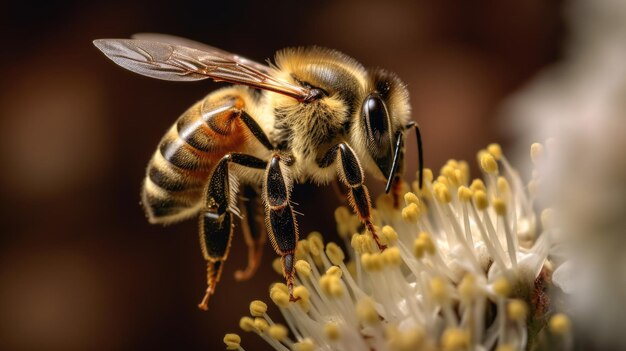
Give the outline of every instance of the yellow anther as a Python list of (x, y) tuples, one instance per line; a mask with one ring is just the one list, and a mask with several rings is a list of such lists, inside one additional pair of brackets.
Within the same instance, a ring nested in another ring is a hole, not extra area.
[(351, 213), (346, 206), (340, 206), (335, 210), (334, 217), (335, 215), (335, 220), (337, 224), (337, 228), (339, 236), (343, 238), (347, 238), (351, 233), (353, 231), (351, 218)]
[(293, 344), (293, 351), (313, 351), (315, 350), (315, 346), (312, 341), (311, 341), (307, 339), (300, 342), (297, 342)]
[(351, 245), (355, 252), (357, 253), (361, 253), (364, 251), (363, 248), (363, 242), (362, 235), (358, 233), (356, 233), (352, 235), (351, 240)]
[(330, 275), (326, 274), (321, 277), (319, 282), (321, 287), (325, 294), (334, 297), (339, 297), (343, 295), (343, 288), (340, 277), (334, 275)]
[(339, 328), (337, 324), (333, 322), (327, 322), (324, 326), (324, 333), (327, 339), (331, 341), (335, 341), (339, 339), (341, 337), (341, 333)]
[(239, 325), (242, 330), (246, 332), (250, 332), (255, 330), (254, 320), (251, 317), (245, 316), (241, 318), (239, 322)]
[(496, 280), (493, 284), (493, 288), (495, 293), (500, 296), (503, 297), (508, 297), (511, 292), (511, 286), (507, 279), (503, 277), (501, 277)]
[(455, 169), (453, 174), (452, 175), (448, 177), (450, 181), (451, 184), (456, 187), (460, 186), (463, 182), (463, 174), (461, 170), (457, 169)]
[(487, 154), (490, 154), (484, 149), (480, 149), (477, 153), (476, 155), (478, 164), (480, 165), (482, 157)]
[(384, 244), (391, 245), (395, 244), (396, 243), (398, 239), (398, 235), (396, 231), (390, 226), (387, 225), (382, 228), (381, 233), (382, 239), (383, 237)]
[[(424, 168), (423, 171), (423, 180), (425, 184), (433, 181), (434, 178), (432, 170), (429, 168)], [(416, 178), (420, 177), (419, 176), (419, 171), (417, 175), (416, 173)]]
[(507, 208), (505, 201), (501, 198), (500, 197), (496, 197), (492, 200), (492, 204), (497, 215), (503, 216), (506, 214)]
[(296, 271), (301, 278), (309, 278), (311, 274), (311, 269), (310, 265), (307, 261), (303, 260), (297, 260), (295, 264), (295, 267)]
[(411, 192), (407, 192), (404, 196), (404, 200), (406, 205), (413, 203), (417, 205), (419, 205), (420, 201), (418, 197), (415, 193)]
[(281, 259), (278, 257), (272, 261), (272, 267), (274, 271), (280, 275), (282, 275), (282, 268)]
[(402, 262), (402, 257), (401, 257), (399, 248), (395, 247), (390, 247), (381, 253), (382, 258), (387, 265), (394, 266), (399, 266)]
[(286, 293), (288, 293), (288, 288), (286, 284), (277, 282), (277, 283), (272, 284), (272, 285), (270, 288), (270, 294), (275, 291), (280, 291)]
[(458, 170), (462, 171), (461, 172), (461, 176), (460, 179), (463, 184), (467, 184), (469, 180), (470, 176), (470, 171), (469, 164), (465, 161), (460, 161), (459, 163)]
[(448, 287), (446, 283), (442, 277), (436, 277), (430, 280), (430, 291), (433, 298), (437, 303), (442, 304), (447, 302), (449, 298), (449, 294)]
[(456, 328), (449, 328), (444, 331), (441, 340), (442, 350), (447, 351), (465, 350), (469, 347), (470, 339), (470, 335), (468, 331), (462, 329)]
[(237, 350), (240, 348), (241, 340), (240, 336), (237, 334), (233, 333), (229, 333), (224, 336), (223, 341), (225, 343), (227, 350)]
[(449, 178), (454, 176), (455, 167), (452, 166), (448, 164), (447, 164), (442, 167), (441, 172), (440, 172), (442, 176)]
[(340, 206), (335, 209), (334, 215), (335, 217), (335, 221), (338, 223), (345, 222), (349, 220), (351, 213), (349, 209), (344, 206)]
[(488, 145), (487, 150), (496, 160), (500, 160), (502, 157), (503, 153), (500, 145), (496, 143), (493, 143)]
[(377, 247), (374, 251), (375, 246), (375, 242), (370, 232), (367, 233), (362, 235), (362, 251), (371, 253), (379, 251)]
[(504, 344), (499, 346), (496, 348), (496, 351), (514, 351), (516, 350), (512, 345), (508, 344)]
[(424, 251), (424, 253), (429, 254), (431, 255), (435, 253), (436, 249), (436, 247), (431, 237), (428, 233), (424, 232), (420, 232), (418, 236), (417, 240)]
[(251, 302), (249, 307), (251, 315), (255, 317), (261, 317), (266, 313), (268, 306), (263, 301), (259, 300), (255, 300)]
[(369, 272), (382, 270), (383, 265), (383, 261), (381, 255), (378, 253), (366, 253), (361, 256), (361, 261), (364, 269)]
[(465, 186), (460, 186), (458, 192), (458, 197), (460, 201), (464, 202), (468, 202), (471, 200), (473, 193), (471, 189)]
[[(275, 304), (280, 307), (286, 308), (289, 304), (289, 297), (288, 290), (285, 284), (279, 283), (274, 284), (270, 290), (270, 297)], [(284, 289), (281, 287), (284, 286)]]
[(306, 287), (305, 287), (301, 285), (300, 286), (296, 286), (293, 290), (293, 294), (296, 299), (298, 299), (297, 303), (299, 304), (302, 309), (307, 313), (310, 307), (310, 296), (309, 292)]
[(319, 256), (323, 252), (324, 246), (323, 239), (320, 233), (316, 231), (310, 233), (307, 237), (310, 254), (315, 257), (315, 256)]
[[(299, 240), (296, 247), (295, 258), (299, 260), (301, 260), (306, 259), (306, 257), (309, 253), (309, 245), (308, 240), (304, 239), (300, 239), (302, 240)], [(281, 269), (281, 273), (282, 275), (282, 271)]]
[(552, 333), (556, 335), (565, 335), (570, 331), (571, 325), (570, 320), (565, 314), (559, 313), (552, 316), (549, 321), (549, 328)]
[(496, 174), (498, 170), (498, 166), (496, 160), (492, 155), (488, 153), (485, 153), (481, 156), (480, 161), (480, 165), (484, 172), (488, 173), (489, 174)]
[(379, 316), (375, 309), (374, 304), (371, 299), (366, 297), (359, 300), (356, 305), (356, 313), (359, 320), (364, 324), (369, 325), (374, 324), (379, 322)]
[(337, 266), (331, 266), (326, 272), (327, 275), (331, 275), (336, 276), (339, 278), (341, 278), (343, 274), (342, 270)]
[(472, 273), (467, 273), (459, 284), (458, 287), (459, 294), (462, 301), (470, 301), (474, 299), (478, 295), (479, 291), (476, 282), (476, 278)]
[(509, 194), (510, 188), (509, 184), (506, 178), (502, 176), (499, 176), (497, 179), (497, 186), (498, 192), (502, 195), (504, 195)]
[(471, 184), (470, 187), (471, 190), (475, 192), (479, 190), (486, 192), (486, 188), (484, 182), (480, 179), (474, 179)]
[(538, 143), (533, 143), (531, 146), (530, 152), (531, 160), (533, 163), (537, 164), (542, 157), (544, 152), (544, 148), (542, 144)]
[(345, 255), (341, 248), (336, 244), (333, 242), (331, 242), (326, 245), (326, 254), (330, 260), (334, 265), (339, 265), (344, 262), (345, 256)]
[(434, 191), (436, 196), (439, 201), (446, 204), (450, 202), (452, 198), (451, 197), (450, 190), (449, 192), (448, 186), (440, 182), (437, 182), (434, 186)]
[(528, 313), (528, 307), (524, 301), (517, 299), (513, 299), (507, 306), (507, 313), (510, 319), (516, 321), (525, 321)]
[(415, 328), (404, 331), (393, 330), (393, 328), (387, 328), (387, 337), (390, 349), (393, 351), (411, 351), (419, 349), (424, 340), (424, 333), (421, 329)]
[(481, 190), (476, 190), (478, 191), (474, 191), (473, 198), (475, 206), (480, 210), (484, 210), (488, 208), (489, 204), (486, 193), (485, 192)]
[(286, 327), (284, 325), (280, 324), (274, 324), (269, 327), (268, 332), (271, 338), (275, 339), (276, 340), (281, 341), (286, 339), (288, 335), (288, 331)]
[(420, 212), (418, 204), (412, 203), (402, 209), (402, 217), (406, 222), (416, 224), (420, 216)]
[(554, 213), (553, 209), (549, 208), (545, 208), (541, 213), (541, 222), (544, 229), (547, 229), (552, 228), (553, 223)]
[(447, 186), (450, 186), (450, 183), (448, 178), (443, 176), (439, 176), (434, 183), (439, 183), (443, 184)]
[(255, 329), (262, 333), (266, 331), (269, 327), (269, 324), (264, 318), (258, 317), (254, 319), (254, 323)]
[(351, 277), (356, 277), (356, 263), (353, 259), (352, 261), (349, 261), (346, 266), (347, 266), (348, 272), (349, 273)]

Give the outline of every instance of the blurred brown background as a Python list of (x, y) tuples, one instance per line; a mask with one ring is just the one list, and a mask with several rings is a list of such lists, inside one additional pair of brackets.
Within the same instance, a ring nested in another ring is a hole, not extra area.
[[(195, 308), (205, 290), (204, 265), (198, 245), (196, 224), (194, 220), (164, 228), (147, 224), (139, 204), (139, 190), (147, 162), (161, 137), (182, 111), (219, 85), (207, 82), (177, 83), (148, 79), (121, 69), (103, 56), (90, 42), (97, 38), (127, 37), (136, 32), (162, 32), (191, 38), (262, 61), (285, 46), (320, 45), (342, 50), (368, 66), (380, 66), (396, 72), (409, 86), (415, 119), (423, 128), (427, 166), (438, 169), (448, 157), (474, 160), (475, 151), (492, 141), (506, 142), (495, 121), (499, 103), (543, 67), (558, 59), (563, 38), (560, 1), (513, 0), (504, 2), (412, 1), (329, 1), (290, 2), (218, 1), (196, 1), (90, 4), (77, 1), (39, 5), (29, 2), (6, 2), (0, 5), (0, 24), (5, 42), (0, 67), (0, 155), (2, 162), (0, 189), (2, 202), (0, 248), (0, 350), (66, 350), (223, 349), (222, 335), (237, 330), (239, 317), (248, 313), (248, 301), (258, 298), (267, 299), (267, 285), (280, 278), (269, 267), (274, 255), (268, 244), (261, 271), (249, 282), (234, 283), (233, 271), (246, 265), (244, 243), (238, 232), (224, 274), (207, 314)], [(328, 238), (334, 238), (333, 210), (337, 203), (329, 187), (321, 192), (308, 184), (295, 188), (296, 209), (306, 214), (299, 219), (303, 234), (319, 229)], [(250, 350), (265, 349), (257, 336), (246, 335), (242, 344)], [(416, 169), (414, 159), (407, 169), (412, 177)]]

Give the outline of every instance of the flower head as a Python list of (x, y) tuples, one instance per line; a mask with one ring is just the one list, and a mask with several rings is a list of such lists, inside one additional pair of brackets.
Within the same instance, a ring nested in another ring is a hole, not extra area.
[[(292, 335), (288, 337), (287, 328), (272, 321), (259, 301), (252, 302), (251, 310), (256, 319), (242, 317), (242, 329), (256, 333), (278, 350), (413, 350), (421, 347), (438, 350), (524, 350), (529, 343), (534, 343), (546, 323), (549, 300), (545, 292), (550, 283), (551, 268), (547, 261), (550, 234), (538, 230), (532, 195), (503, 155), (499, 145), (493, 144), (478, 153), (478, 162), (484, 178), (470, 180), (469, 164), (463, 161), (449, 160), (435, 179), (432, 170), (425, 170), (423, 189), (415, 182), (403, 189), (404, 205), (395, 209), (391, 196), (383, 195), (377, 199), (373, 219), (387, 248), (381, 252), (370, 234), (362, 230), (359, 219), (343, 206), (336, 210), (337, 229), (347, 248), (346, 253), (335, 243), (324, 244), (322, 236), (315, 232), (299, 242), (296, 254), (297, 287), (293, 293), (301, 299), (290, 304), (285, 284), (277, 283), (270, 288), (270, 297), (280, 310)], [(558, 319), (554, 324), (562, 337), (569, 332)]]

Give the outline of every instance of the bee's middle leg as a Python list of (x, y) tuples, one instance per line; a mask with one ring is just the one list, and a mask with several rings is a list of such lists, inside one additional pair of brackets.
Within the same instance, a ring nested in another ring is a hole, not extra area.
[(233, 234), (233, 210), (235, 193), (228, 167), (229, 163), (234, 163), (251, 168), (262, 169), (266, 168), (266, 162), (250, 155), (235, 153), (230, 153), (223, 157), (214, 168), (206, 189), (205, 203), (200, 215), (200, 242), (203, 255), (207, 263), (207, 290), (199, 308), (204, 310), (208, 309), (208, 301), (220, 279), (224, 263), (227, 258)]
[(364, 182), (364, 176), (362, 168), (356, 155), (347, 143), (340, 143), (330, 148), (324, 156), (318, 163), (319, 167), (323, 168), (331, 166), (337, 160), (337, 170), (339, 178), (344, 185), (349, 188), (348, 199), (354, 211), (359, 217), (367, 229), (372, 235), (379, 249), (383, 250), (387, 247), (382, 244), (375, 228), (371, 220), (371, 202), (368, 190)]
[(293, 288), (295, 280), (295, 252), (298, 239), (298, 231), (297, 224), (290, 201), (291, 189), (291, 180), (287, 170), (279, 155), (274, 155), (270, 161), (267, 168), (263, 193), (266, 210), (266, 221), (271, 242), (274, 249), (281, 257), (281, 263), (284, 277), (286, 280), (289, 292), (290, 301), (294, 301), (299, 300), (293, 296)]
[(258, 268), (261, 261), (263, 250), (266, 240), (267, 235), (266, 233), (263, 213), (261, 211), (262, 205), (256, 189), (250, 186), (245, 186), (243, 189), (239, 207), (242, 215), (241, 223), (245, 241), (248, 248), (248, 262), (247, 267), (243, 270), (237, 270), (235, 273), (235, 279), (239, 281), (250, 279), (254, 274)]

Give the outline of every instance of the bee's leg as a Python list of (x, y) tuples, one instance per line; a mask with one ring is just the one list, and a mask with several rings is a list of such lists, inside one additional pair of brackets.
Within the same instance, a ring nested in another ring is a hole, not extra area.
[(245, 186), (242, 194), (243, 198), (240, 202), (240, 210), (243, 217), (241, 221), (243, 231), (246, 244), (248, 248), (248, 263), (245, 270), (237, 270), (235, 273), (235, 279), (239, 281), (246, 280), (252, 277), (256, 271), (260, 263), (266, 238), (266, 232), (263, 213), (259, 211), (262, 207), (257, 191), (250, 186)]
[(207, 263), (207, 290), (199, 308), (204, 310), (208, 309), (208, 299), (214, 292), (221, 275), (224, 262), (227, 258), (232, 238), (233, 228), (233, 212), (236, 190), (229, 174), (228, 163), (234, 163), (251, 168), (262, 169), (266, 168), (266, 162), (250, 155), (231, 153), (223, 157), (214, 169), (206, 189), (206, 194), (204, 208), (200, 216), (200, 242), (203, 255)]
[(380, 250), (384, 250), (386, 246), (382, 245), (371, 220), (371, 202), (368, 190), (364, 182), (364, 174), (361, 166), (354, 152), (347, 143), (341, 143), (330, 148), (324, 156), (317, 164), (322, 168), (328, 167), (337, 161), (337, 170), (339, 178), (344, 185), (349, 188), (348, 199), (354, 211), (358, 216), (372, 235)]
[(291, 301), (297, 300), (293, 295), (293, 287), (295, 279), (295, 251), (298, 240), (298, 236), (297, 223), (290, 203), (291, 181), (285, 163), (281, 164), (281, 157), (275, 154), (270, 161), (267, 169), (264, 187), (264, 197), (266, 209), (266, 221), (268, 225), (268, 230), (271, 242), (274, 249), (281, 257), (281, 263), (283, 271), (283, 275), (286, 280)]

